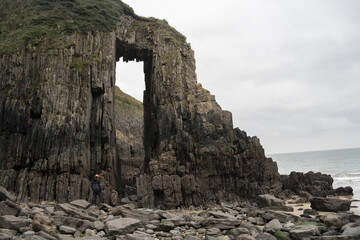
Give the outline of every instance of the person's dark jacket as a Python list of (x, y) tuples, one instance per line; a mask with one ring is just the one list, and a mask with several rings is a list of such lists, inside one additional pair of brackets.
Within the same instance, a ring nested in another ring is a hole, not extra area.
[(99, 178), (94, 178), (91, 183), (91, 189), (95, 192), (100, 192), (103, 188), (101, 184), (101, 182)]

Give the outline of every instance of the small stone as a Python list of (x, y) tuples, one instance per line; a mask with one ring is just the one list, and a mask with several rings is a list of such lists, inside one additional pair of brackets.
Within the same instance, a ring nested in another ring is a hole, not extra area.
[(89, 237), (94, 236), (96, 235), (96, 231), (91, 229), (86, 229), (85, 232), (85, 237)]
[(60, 226), (59, 227), (59, 231), (63, 234), (74, 234), (76, 231), (76, 229), (72, 227), (66, 226), (62, 226), (64, 225)]
[(221, 232), (222, 231), (218, 228), (209, 228), (208, 230), (207, 228), (206, 234), (209, 235), (213, 236), (214, 235), (219, 235)]
[(72, 205), (79, 208), (86, 209), (91, 205), (88, 201), (80, 199), (79, 200), (75, 200), (69, 203)]

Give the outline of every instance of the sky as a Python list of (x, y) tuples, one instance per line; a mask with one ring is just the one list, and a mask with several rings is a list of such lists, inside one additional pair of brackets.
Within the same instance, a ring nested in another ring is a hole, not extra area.
[[(123, 0), (132, 7), (137, 15), (165, 19), (174, 27), (185, 36), (195, 52), (197, 80), (215, 96), (222, 109), (232, 111), (234, 126), (246, 131), (249, 136), (258, 136), (266, 154), (309, 151), (360, 147), (360, 1), (356, 0), (225, 0), (221, 1), (203, 0)], [(117, 85), (127, 93), (141, 100), (144, 87), (144, 77), (141, 63), (130, 62), (126, 64), (118, 62), (117, 69)]]

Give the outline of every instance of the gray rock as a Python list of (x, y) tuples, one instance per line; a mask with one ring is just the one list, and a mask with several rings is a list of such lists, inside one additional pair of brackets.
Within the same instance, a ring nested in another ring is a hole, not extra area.
[(256, 240), (256, 238), (250, 235), (246, 234), (243, 234), (238, 236), (234, 239), (237, 240)]
[(251, 224), (246, 222), (242, 222), (240, 226), (240, 228), (245, 228), (249, 230), (251, 236), (257, 236), (259, 234), (260, 230), (259, 228), (254, 225)]
[(101, 221), (95, 221), (94, 224), (95, 229), (98, 231), (104, 230), (105, 226), (105, 224)]
[(308, 238), (312, 236), (316, 236), (320, 235), (320, 233), (317, 227), (317, 226), (310, 224), (307, 224), (303, 225), (296, 225), (296, 227), (290, 231), (290, 235), (291, 239), (296, 240), (302, 240)]
[(29, 238), (31, 236), (35, 235), (35, 232), (33, 231), (27, 231), (25, 232), (21, 235), (25, 238)]
[(55, 234), (57, 231), (57, 229), (54, 223), (54, 220), (51, 218), (50, 217), (39, 214), (37, 214), (36, 216), (35, 214), (33, 225), (33, 230), (37, 232), (40, 231), (46, 232), (47, 233), (51, 235)]
[(319, 215), (318, 211), (314, 209), (304, 209), (303, 213), (306, 215), (315, 215), (313, 216)]
[(340, 229), (341, 228), (345, 225), (351, 222), (355, 222), (360, 220), (359, 219), (360, 216), (348, 213), (333, 213), (329, 214), (321, 216), (321, 220), (329, 227), (331, 227), (332, 226)]
[(285, 201), (275, 197), (274, 195), (268, 194), (262, 194), (264, 195), (259, 195), (256, 200), (257, 203), (260, 208), (274, 206), (285, 206)]
[(241, 220), (235, 219), (222, 219), (211, 217), (207, 218), (202, 224), (207, 227), (211, 227), (218, 228), (221, 230), (227, 230), (235, 228), (241, 224)]
[(66, 203), (62, 203), (64, 204), (57, 204), (57, 210), (59, 210), (63, 211), (68, 214), (72, 215), (74, 217), (79, 218), (84, 220), (88, 220), (93, 222), (97, 220), (97, 219), (93, 217), (86, 214), (74, 206), (70, 204)]
[(166, 219), (163, 219), (158, 226), (158, 229), (161, 231), (170, 232), (173, 228), (174, 230), (175, 226), (174, 223), (170, 220)]
[(12, 201), (8, 199), (5, 201), (0, 202), (0, 216), (3, 215), (12, 215), (17, 216), (21, 209), (19, 205)]
[(44, 209), (42, 208), (37, 207), (33, 207), (30, 212), (30, 217), (34, 218), (36, 216), (34, 215), (40, 214), (44, 215)]
[(218, 238), (211, 236), (207, 236), (209, 235), (205, 236), (205, 240), (218, 240)]
[(206, 232), (207, 235), (212, 235), (210, 236), (214, 235), (218, 235), (221, 234), (221, 230), (219, 228), (215, 228), (214, 227), (207, 229)]
[(265, 225), (264, 230), (265, 232), (272, 233), (276, 233), (274, 232), (278, 231), (282, 229), (282, 226), (278, 219), (274, 219), (272, 220)]
[(66, 226), (62, 226), (64, 225), (60, 226), (59, 225), (59, 229), (60, 233), (65, 234), (74, 234), (76, 231), (76, 229), (72, 227)]
[(37, 233), (39, 234), (37, 235), (39, 235), (44, 238), (48, 240), (56, 240), (56, 238), (49, 234), (45, 232), (41, 231)]
[(324, 198), (316, 197), (310, 200), (311, 205), (311, 209), (312, 208), (319, 211), (326, 211), (335, 212), (344, 211), (348, 211), (350, 210), (351, 200), (340, 199), (336, 198)]
[(0, 216), (0, 228), (5, 228), (12, 229), (18, 231), (20, 231), (20, 229), (25, 227), (27, 226), (26, 224), (21, 218), (10, 215), (3, 215), (5, 216)]
[(229, 240), (231, 239), (227, 236), (218, 236), (217, 239), (220, 240)]
[(47, 239), (41, 236), (37, 235), (33, 235), (28, 238), (26, 239), (31, 240), (47, 240)]
[(356, 239), (360, 239), (360, 226), (356, 226), (358, 227), (351, 227), (346, 229), (341, 235), (343, 236), (347, 236), (352, 237)]
[(241, 228), (236, 228), (232, 229), (229, 231), (228, 232), (229, 235), (237, 236), (243, 234), (250, 234), (250, 232), (247, 228), (243, 228), (239, 227)]
[(149, 234), (143, 233), (145, 232), (135, 231), (134, 233), (130, 234), (126, 234), (124, 239), (127, 240), (154, 240), (157, 239)]
[(96, 236), (96, 231), (91, 229), (86, 229), (85, 232), (85, 237), (89, 237)]
[(0, 240), (13, 240), (13, 236), (5, 233), (0, 233)]
[(262, 233), (264, 234), (260, 234), (256, 236), (256, 240), (276, 240), (278, 239), (274, 236), (268, 233)]
[(186, 235), (184, 239), (185, 240), (201, 240), (201, 238), (191, 235)]
[(131, 218), (120, 218), (118, 219), (114, 219), (107, 222), (106, 221), (105, 227), (105, 231), (109, 236), (118, 235), (118, 234), (122, 235), (131, 233), (135, 231), (135, 229), (136, 229), (141, 226), (141, 224), (140, 220)]
[(74, 239), (72, 235), (60, 234), (55, 234), (57, 240), (73, 240)]
[(0, 201), (11, 200), (9, 201), (14, 201), (16, 200), (15, 197), (8, 192), (7, 189), (1, 186), (0, 187)]
[(81, 199), (77, 199), (79, 200), (75, 200), (71, 202), (70, 203), (70, 204), (78, 208), (86, 209), (91, 205), (88, 201)]
[(235, 219), (234, 215), (231, 215), (231, 214), (218, 211), (209, 211), (209, 214), (217, 218), (226, 219)]
[(274, 211), (267, 210), (269, 211), (264, 211), (266, 212), (261, 215), (262, 219), (263, 217), (266, 221), (270, 221), (273, 219), (278, 219), (281, 223), (285, 223), (291, 221), (289, 222), (294, 222), (298, 221), (299, 217), (295, 215), (287, 213), (283, 213)]

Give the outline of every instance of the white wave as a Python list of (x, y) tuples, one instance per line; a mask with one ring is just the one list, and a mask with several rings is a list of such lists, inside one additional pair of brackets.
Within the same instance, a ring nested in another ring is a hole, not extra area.
[(355, 176), (357, 177), (351, 176), (343, 176), (339, 177), (334, 177), (334, 181), (360, 181), (360, 176)]

